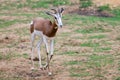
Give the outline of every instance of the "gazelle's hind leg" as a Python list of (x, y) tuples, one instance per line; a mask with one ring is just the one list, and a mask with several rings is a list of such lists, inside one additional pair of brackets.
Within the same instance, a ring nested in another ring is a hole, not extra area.
[(40, 48), (43, 41), (42, 39), (38, 42), (37, 47), (39, 59), (39, 65), (40, 69), (43, 69), (41, 62), (41, 59)]
[(31, 44), (32, 50), (31, 57), (32, 67), (31, 68), (33, 71), (34, 67), (34, 63), (33, 58), (34, 60), (34, 54), (33, 56), (34, 52), (34, 42), (35, 36), (34, 31), (31, 35)]

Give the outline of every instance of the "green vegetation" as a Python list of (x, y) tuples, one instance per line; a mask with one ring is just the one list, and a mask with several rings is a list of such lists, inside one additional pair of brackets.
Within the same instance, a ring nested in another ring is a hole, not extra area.
[(64, 54), (72, 56), (73, 54), (73, 56), (78, 55), (78, 52), (70, 51), (62, 53), (64, 56)]
[(91, 27), (93, 28), (81, 29), (80, 30), (78, 29), (77, 28), (76, 32), (85, 34), (88, 33), (95, 33), (106, 32), (105, 29), (104, 29), (101, 27)]
[(95, 54), (91, 55), (88, 61), (87, 63), (86, 61), (86, 65), (90, 68), (94, 68), (97, 67), (101, 68), (101, 67), (113, 64), (114, 60), (111, 56), (112, 55), (95, 55), (97, 54), (93, 55)]
[(90, 36), (89, 39), (101, 39), (107, 37), (104, 35), (97, 35), (93, 36)]
[(116, 15), (115, 17), (107, 18), (102, 17), (104, 18), (92, 16), (82, 16), (74, 14), (74, 16), (70, 14), (71, 15), (66, 15), (64, 16), (63, 14), (63, 19), (64, 21), (65, 19), (64, 24), (68, 25), (69, 22), (69, 26), (75, 26), (73, 25), (80, 26), (76, 31), (75, 29), (76, 32), (81, 33), (92, 33), (96, 32), (97, 33), (102, 32), (106, 32), (106, 31), (110, 32), (112, 30), (108, 29), (110, 28), (104, 29), (104, 26), (108, 27), (108, 26), (112, 25), (111, 26), (115, 27), (116, 25), (120, 25), (119, 20), (120, 22), (119, 14), (118, 16)]
[(94, 48), (94, 51), (97, 52), (101, 52), (110, 51), (112, 49), (110, 47), (107, 47), (103, 48)]
[(25, 58), (28, 58), (28, 54), (26, 53), (25, 52), (22, 56)]
[(0, 28), (9, 27), (11, 25), (16, 23), (16, 21), (14, 20), (10, 21), (4, 20), (0, 20), (0, 26), (1, 24)]
[(120, 36), (119, 35), (116, 39), (116, 40), (120, 40)]
[(112, 10), (112, 13), (116, 15), (115, 18), (118, 19), (119, 18), (120, 20), (120, 14), (119, 16), (120, 12), (120, 8), (116, 8)]
[(120, 77), (119, 77), (114, 80), (120, 80)]
[(92, 0), (80, 0), (80, 8), (86, 8), (92, 6), (93, 2), (92, 4)]
[(70, 61), (66, 63), (64, 64), (66, 65), (80, 65), (80, 61)]
[(17, 19), (11, 20), (2, 20), (1, 18), (0, 23), (0, 28), (7, 28), (12, 25), (18, 23), (25, 23), (27, 21), (25, 20), (21, 20)]
[[(47, 8), (49, 7), (49, 4), (50, 4), (50, 0), (40, 0), (40, 1), (33, 2), (31, 1), (30, 4), (32, 4), (30, 5), (31, 6), (31, 8), (40, 8), (40, 7)], [(31, 5), (32, 5), (32, 6)]]
[[(109, 65), (112, 65), (114, 63), (114, 59), (113, 59), (112, 55), (103, 55), (91, 54), (93, 55), (89, 55), (87, 60), (83, 61), (73, 61), (65, 62), (65, 66), (71, 66), (71, 68), (69, 68), (71, 78), (72, 77), (81, 77), (90, 76), (92, 72), (89, 72), (86, 70), (91, 69), (97, 69), (95, 68), (100, 69), (100, 70), (96, 70), (96, 72), (95, 76), (98, 77), (103, 77), (102, 73), (100, 72), (103, 67), (105, 67)], [(76, 67), (77, 66), (79, 67)]]
[(62, 5), (66, 5), (70, 4), (69, 0), (58, 0), (60, 1), (56, 0), (52, 0), (53, 5), (56, 6)]
[(81, 43), (80, 46), (83, 47), (99, 47), (101, 45), (99, 43), (95, 43), (95, 42), (88, 41), (88, 42)]
[(22, 78), (18, 77), (12, 78), (10, 77), (9, 79), (4, 77), (0, 78), (2, 80), (22, 80)]
[(106, 5), (100, 6), (98, 7), (98, 11), (110, 11), (111, 10), (108, 4)]
[(78, 73), (74, 72), (71, 72), (70, 76), (75, 77), (84, 77), (89, 76), (91, 75), (87, 72)]
[(4, 55), (0, 53), (0, 60), (9, 60), (16, 57), (21, 57), (21, 55), (20, 54), (16, 54), (8, 53)]
[(92, 54), (94, 55), (90, 55), (89, 58), (88, 62), (84, 63), (86, 64), (88, 68), (93, 68), (98, 67), (99, 68), (104, 67), (108, 65), (110, 65), (114, 63), (114, 60), (111, 55), (100, 55)]
[[(1, 3), (0, 2), (1, 6), (0, 4), (0, 9), (9, 10), (13, 9), (14, 8), (15, 9), (26, 8), (24, 7), (33, 9), (38, 8), (47, 8), (51, 6), (51, 5), (55, 6), (64, 5), (70, 4), (71, 3), (67, 0), (59, 0), (61, 1), (55, 0), (35, 0), (37, 1), (31, 0), (26, 0), (25, 2), (17, 0), (18, 1), (11, 2), (10, 1), (8, 5), (8, 3), (4, 1)], [(5, 5), (2, 5), (3, 4)], [(6, 5), (7, 5), (7, 6), (6, 7)]]

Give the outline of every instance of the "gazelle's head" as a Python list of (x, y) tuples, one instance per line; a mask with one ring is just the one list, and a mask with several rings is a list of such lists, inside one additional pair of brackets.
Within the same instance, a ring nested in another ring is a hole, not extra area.
[(63, 26), (62, 19), (62, 14), (64, 10), (63, 8), (60, 8), (56, 9), (50, 9), (54, 11), (54, 13), (52, 12), (46, 12), (47, 14), (53, 16), (58, 27), (62, 27)]

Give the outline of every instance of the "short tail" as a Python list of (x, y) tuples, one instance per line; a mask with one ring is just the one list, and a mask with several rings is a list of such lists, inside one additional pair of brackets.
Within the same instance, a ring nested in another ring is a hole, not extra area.
[(33, 33), (34, 31), (34, 25), (33, 21), (31, 21), (30, 26), (30, 32)]

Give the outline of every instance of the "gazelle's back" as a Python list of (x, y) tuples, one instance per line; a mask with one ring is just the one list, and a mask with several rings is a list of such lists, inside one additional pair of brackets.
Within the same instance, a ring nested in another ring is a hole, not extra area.
[(32, 28), (31, 33), (35, 30), (40, 31), (44, 33), (50, 29), (52, 25), (52, 22), (49, 20), (39, 17), (40, 18), (36, 18), (34, 19), (32, 24), (31, 25), (31, 30)]

